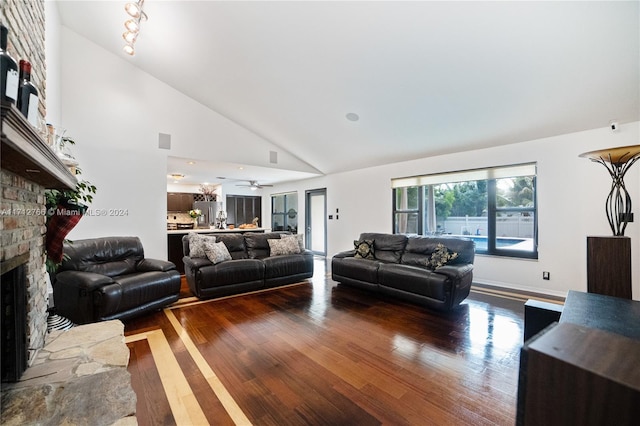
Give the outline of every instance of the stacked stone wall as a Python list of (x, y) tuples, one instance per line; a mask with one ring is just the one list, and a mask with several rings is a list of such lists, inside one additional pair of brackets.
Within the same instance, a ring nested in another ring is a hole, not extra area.
[(28, 253), (28, 262), (26, 266), (27, 294), (27, 337), (29, 352), (29, 365), (34, 358), (38, 349), (42, 348), (47, 329), (48, 305), (48, 285), (45, 261), (45, 237), (46, 231), (45, 192), (43, 187), (3, 169), (0, 173), (1, 184), (0, 203), (0, 262), (4, 262)]
[[(2, 187), (0, 197), (0, 236), (2, 246), (0, 250), (0, 261), (11, 259), (22, 254), (29, 253), (29, 260), (26, 271), (28, 290), (28, 330), (29, 364), (31, 364), (37, 352), (43, 345), (47, 327), (48, 291), (45, 261), (45, 205), (44, 188), (6, 170), (2, 170), (0, 176)], [(37, 89), (39, 96), (39, 117), (46, 117), (46, 67), (45, 44), (45, 9), (44, 0), (1, 0), (0, 20), (9, 30), (7, 51), (19, 63), (19, 59), (27, 59), (32, 65), (31, 81)]]

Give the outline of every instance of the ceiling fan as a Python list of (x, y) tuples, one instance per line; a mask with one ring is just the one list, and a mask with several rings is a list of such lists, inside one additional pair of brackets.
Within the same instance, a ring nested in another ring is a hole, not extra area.
[(256, 180), (248, 180), (249, 184), (240, 184), (235, 186), (244, 187), (248, 187), (252, 190), (255, 190), (260, 189), (264, 187), (271, 187), (274, 185), (263, 185), (259, 184)]

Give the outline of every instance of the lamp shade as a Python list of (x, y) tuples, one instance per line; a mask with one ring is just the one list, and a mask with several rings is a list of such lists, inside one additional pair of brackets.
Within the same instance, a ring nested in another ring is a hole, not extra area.
[(631, 145), (633, 146), (628, 146), (604, 149), (586, 152), (579, 155), (579, 157), (586, 158), (596, 161), (600, 160), (611, 163), (624, 163), (640, 156), (640, 145)]
[(592, 151), (580, 154), (579, 157), (588, 158), (592, 161), (602, 164), (608, 171), (612, 179), (612, 183), (610, 191), (605, 204), (605, 209), (608, 221), (614, 236), (623, 236), (628, 222), (633, 221), (632, 204), (631, 198), (625, 186), (624, 179), (625, 174), (636, 161), (640, 159), (640, 145), (633, 145)]

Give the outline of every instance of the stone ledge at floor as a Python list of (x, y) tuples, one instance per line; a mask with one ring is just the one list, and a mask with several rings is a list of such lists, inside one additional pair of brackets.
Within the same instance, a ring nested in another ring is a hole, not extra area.
[(136, 395), (131, 386), (131, 379), (127, 369), (130, 351), (124, 342), (124, 326), (121, 321), (115, 320), (75, 327), (65, 331), (53, 331), (46, 336), (44, 348), (40, 350), (33, 364), (24, 373), (17, 383), (2, 383), (1, 405), (2, 409), (0, 423), (4, 425), (19, 425), (32, 424), (45, 425), (62, 424), (85, 425), (113, 425), (122, 426), (137, 425), (136, 412)]

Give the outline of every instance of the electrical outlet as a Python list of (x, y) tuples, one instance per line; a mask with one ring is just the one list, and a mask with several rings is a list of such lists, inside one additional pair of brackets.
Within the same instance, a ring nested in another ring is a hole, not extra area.
[(546, 280), (550, 280), (550, 272), (546, 271), (543, 271), (543, 279)]

